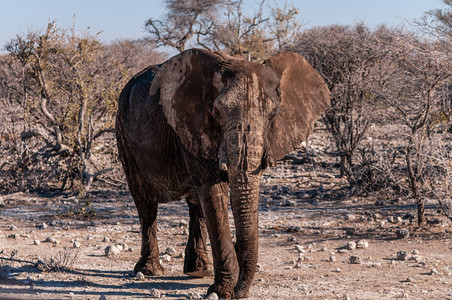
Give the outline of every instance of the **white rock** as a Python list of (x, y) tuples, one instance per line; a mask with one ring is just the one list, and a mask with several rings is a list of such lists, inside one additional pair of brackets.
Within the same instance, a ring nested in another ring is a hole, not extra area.
[(345, 249), (349, 250), (353, 250), (356, 249), (357, 245), (354, 241), (351, 241), (350, 243), (349, 241), (345, 247)]
[(304, 247), (301, 245), (295, 245), (295, 248), (298, 252), (303, 253), (305, 252)]
[(145, 280), (145, 275), (141, 272), (137, 272), (135, 278), (138, 280)]
[(198, 293), (194, 291), (191, 291), (187, 293), (187, 299), (190, 300), (198, 300), (202, 299), (202, 296)]
[(56, 239), (52, 237), (49, 237), (44, 241), (49, 242), (53, 244), (60, 244), (60, 242)]
[(336, 256), (332, 255), (331, 255), (329, 259), (330, 262), (335, 262), (336, 260)]
[(161, 256), (161, 261), (166, 262), (170, 262), (171, 260), (171, 256), (167, 254), (165, 254)]
[(121, 252), (120, 249), (119, 249), (114, 245), (110, 245), (105, 248), (105, 255), (108, 257), (114, 256), (119, 254)]
[(217, 294), (216, 293), (212, 293), (208, 295), (205, 299), (212, 300), (218, 300), (219, 298)]
[(356, 216), (352, 214), (347, 214), (346, 216), (345, 214), (345, 219), (351, 221), (356, 219)]
[(150, 292), (149, 296), (152, 298), (161, 298), (161, 292), (158, 290), (154, 288), (150, 290)]
[(431, 269), (430, 274), (431, 275), (439, 275), (440, 273), (436, 268), (432, 268), (434, 269)]
[(35, 245), (39, 245), (41, 243), (40, 240), (34, 240), (33, 243)]
[(81, 247), (81, 243), (78, 241), (74, 241), (73, 244), (73, 248), (80, 248)]
[(356, 248), (358, 248), (365, 249), (369, 247), (369, 244), (367, 240), (358, 240), (356, 243)]

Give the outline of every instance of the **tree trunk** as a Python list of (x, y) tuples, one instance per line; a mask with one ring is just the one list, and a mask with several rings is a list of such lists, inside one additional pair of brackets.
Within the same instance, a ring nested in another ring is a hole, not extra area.
[(413, 168), (412, 157), (412, 140), (411, 138), (408, 147), (407, 145), (406, 154), (406, 160), (410, 185), (413, 195), (414, 199), (415, 199), (417, 204), (418, 226), (421, 227), (426, 224), (425, 211), (425, 207), (424, 200), (420, 196), (419, 188), (418, 183), (415, 172)]

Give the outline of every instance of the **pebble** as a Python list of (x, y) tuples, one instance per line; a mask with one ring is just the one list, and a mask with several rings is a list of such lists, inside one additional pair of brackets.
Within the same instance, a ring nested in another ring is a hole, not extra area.
[(9, 230), (12, 231), (16, 230), (19, 228), (17, 226), (13, 225), (9, 225)]
[(179, 223), (179, 227), (182, 228), (187, 228), (188, 226), (188, 222), (185, 220), (181, 220)]
[(414, 255), (419, 255), (420, 254), (419, 250), (415, 249), (412, 251), (413, 256)]
[(297, 241), (296, 237), (291, 236), (292, 237), (290, 237), (286, 240), (289, 242), (296, 242)]
[(346, 216), (345, 214), (345, 219), (351, 221), (356, 219), (356, 216), (353, 214), (347, 214)]
[(353, 241), (350, 242), (349, 241), (345, 247), (345, 249), (349, 250), (353, 250), (357, 248), (357, 244)]
[(219, 298), (217, 294), (216, 293), (212, 293), (208, 295), (205, 299), (212, 300), (218, 300)]
[(39, 229), (45, 229), (49, 226), (45, 223), (39, 223), (41, 224), (36, 224), (36, 228)]
[(293, 268), (298, 269), (303, 267), (303, 264), (301, 262), (297, 262), (293, 267)]
[(335, 268), (333, 271), (337, 273), (338, 273), (342, 272), (341, 268)]
[(293, 200), (287, 200), (283, 202), (282, 205), (285, 206), (296, 206), (296, 202)]
[(165, 254), (161, 256), (161, 261), (166, 262), (170, 262), (171, 260), (171, 256), (167, 254)]
[(78, 241), (74, 241), (73, 244), (73, 248), (80, 248), (81, 247), (81, 243)]
[(410, 258), (410, 253), (406, 251), (400, 251), (396, 253), (397, 260), (406, 261)]
[(145, 280), (145, 275), (141, 272), (137, 272), (135, 278), (138, 280)]
[(158, 290), (154, 288), (150, 290), (150, 292), (149, 296), (152, 298), (161, 298), (161, 292)]
[(410, 260), (413, 260), (417, 262), (421, 262), (422, 258), (420, 255), (412, 255), (410, 258)]
[(372, 262), (368, 264), (370, 265), (368, 266), (373, 267), (380, 267), (381, 266), (381, 262)]
[(405, 228), (401, 228), (403, 229), (398, 229), (396, 232), (397, 237), (400, 239), (404, 238), (408, 238), (410, 234), (409, 230)]
[(39, 245), (41, 243), (40, 240), (34, 240), (33, 243), (33, 245)]
[(119, 249), (114, 245), (110, 245), (105, 248), (105, 254), (107, 257), (111, 257), (112, 256), (117, 255), (121, 252), (120, 249)]
[(439, 275), (440, 273), (436, 268), (432, 268), (434, 269), (431, 269), (429, 274), (432, 275)]
[(295, 248), (298, 252), (303, 253), (305, 252), (304, 247), (301, 245), (295, 245)]
[(361, 264), (361, 260), (359, 256), (353, 255), (354, 256), (350, 256), (349, 261), (350, 264)]
[(199, 293), (194, 291), (191, 291), (187, 293), (187, 299), (190, 300), (199, 300), (203, 298)]
[(262, 265), (261, 264), (257, 264), (257, 270), (255, 271), (260, 272), (264, 271), (264, 269)]
[(329, 261), (331, 262), (335, 262), (336, 260), (336, 256), (332, 255), (329, 257)]
[(356, 243), (356, 248), (365, 249), (369, 247), (369, 244), (367, 240), (358, 240)]
[(172, 256), (176, 255), (177, 251), (172, 247), (167, 247), (165, 251), (165, 254)]
[(44, 241), (49, 242), (56, 245), (56, 244), (60, 244), (60, 243), (57, 239), (50, 237), (49, 237)]
[(103, 240), (101, 241), (104, 242), (110, 242), (110, 238), (106, 236), (105, 236)]

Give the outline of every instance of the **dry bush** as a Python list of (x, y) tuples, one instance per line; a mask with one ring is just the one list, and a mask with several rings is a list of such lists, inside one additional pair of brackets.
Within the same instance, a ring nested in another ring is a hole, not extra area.
[(293, 48), (306, 58), (323, 77), (331, 90), (333, 98), (331, 107), (323, 116), (326, 125), (334, 140), (340, 161), (340, 176), (346, 176), (352, 186), (358, 183), (354, 169), (356, 152), (361, 142), (366, 136), (367, 131), (378, 113), (376, 98), (369, 86), (378, 71), (379, 54), (372, 33), (363, 25), (359, 24), (354, 27), (340, 26), (331, 26), (311, 29), (299, 35), (297, 44)]
[(50, 23), (45, 29), (36, 31), (30, 30), (27, 34), (18, 36), (5, 46), (10, 55), (1, 57), (0, 62), (0, 83), (2, 87), (1, 101), (10, 104), (7, 110), (2, 112), (1, 117), (6, 118), (13, 114), (12, 121), (3, 123), (1, 129), (3, 142), (1, 147), (3, 152), (1, 169), (2, 177), (0, 184), (4, 192), (10, 192), (15, 190), (32, 191), (55, 189), (76, 189), (87, 191), (95, 181), (121, 187), (125, 184), (117, 157), (116, 142), (114, 134), (114, 126), (117, 101), (121, 89), (133, 74), (146, 65), (155, 63), (164, 58), (152, 51), (152, 45), (146, 42), (120, 41), (108, 46), (101, 44), (98, 37), (77, 31), (73, 28), (58, 28), (55, 23)]
[(36, 267), (44, 272), (67, 272), (73, 270), (74, 265), (78, 259), (78, 253), (72, 253), (66, 249), (67, 250), (58, 251), (57, 255), (52, 257), (36, 261)]

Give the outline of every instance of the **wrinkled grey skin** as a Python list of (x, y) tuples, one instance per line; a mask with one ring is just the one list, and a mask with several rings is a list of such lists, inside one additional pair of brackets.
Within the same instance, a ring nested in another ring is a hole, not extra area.
[[(190, 215), (189, 237), (184, 265), (184, 273), (201, 277), (209, 274), (209, 262), (206, 252), (206, 227), (210, 238), (213, 252), (214, 284), (209, 288), (208, 293), (215, 292), (222, 298), (246, 298), (255, 273), (258, 256), (258, 201), (261, 172), (299, 145), (311, 132), (314, 122), (329, 105), (330, 93), (322, 79), (302, 57), (294, 53), (284, 53), (273, 56), (262, 64), (253, 63), (230, 57), (224, 54), (192, 49), (181, 53), (159, 66), (152, 66), (135, 76), (126, 86), (120, 96), (116, 128), (119, 152), (131, 192), (138, 210), (142, 229), (142, 242), (141, 257), (134, 269), (150, 275), (163, 274), (156, 237), (156, 219), (158, 203), (186, 198), (189, 205)], [(235, 246), (231, 237), (228, 218), (228, 200), (231, 204), (237, 235)]]

